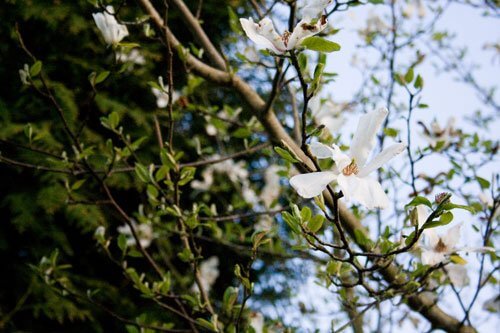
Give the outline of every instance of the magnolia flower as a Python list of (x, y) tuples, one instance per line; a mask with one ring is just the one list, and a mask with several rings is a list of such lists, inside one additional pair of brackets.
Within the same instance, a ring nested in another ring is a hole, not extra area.
[(114, 15), (114, 8), (111, 6), (107, 6), (105, 12), (96, 13), (92, 14), (95, 22), (103, 37), (105, 41), (108, 45), (115, 45), (119, 43), (124, 37), (128, 36), (128, 30), (126, 26), (118, 23)]
[[(245, 167), (245, 161), (240, 161), (236, 163), (231, 159), (218, 163), (212, 164), (203, 170), (202, 175), (203, 181), (194, 180), (191, 184), (192, 189), (207, 190), (213, 185), (214, 179), (214, 173), (224, 174), (227, 175), (230, 181), (235, 184), (241, 183), (242, 184), (248, 182), (248, 171)], [(220, 158), (220, 155), (215, 154), (217, 155), (213, 155), (212, 159), (216, 160)]]
[(251, 312), (249, 316), (249, 326), (252, 327), (255, 333), (263, 333), (264, 325), (264, 319), (263, 315), (259, 312)]
[(449, 146), (452, 136), (456, 135), (456, 132), (454, 128), (456, 121), (455, 117), (449, 117), (447, 124), (443, 129), (435, 119), (431, 124), (431, 129), (429, 130), (423, 123), (419, 122), (419, 123), (424, 129), (422, 136), (429, 144), (433, 148), (437, 146), (439, 142), (443, 142), (443, 147)]
[(454, 264), (450, 264), (452, 265), (447, 265), (445, 269), (448, 276), (452, 284), (456, 287), (460, 288), (464, 287), (469, 284), (470, 281), (467, 273), (467, 269), (464, 265)]
[[(152, 224), (148, 223), (144, 223), (138, 224), (134, 221), (132, 221), (132, 225), (136, 233), (140, 243), (141, 247), (145, 248), (149, 247), (155, 236), (153, 232)], [(118, 227), (117, 230), (119, 233), (124, 234), (127, 238), (127, 245), (132, 246), (136, 244), (136, 242), (132, 234), (132, 232), (128, 224)]]
[(258, 232), (261, 231), (269, 231), (272, 229), (274, 220), (273, 217), (272, 217), (268, 215), (262, 215), (259, 219), (257, 223), (253, 225), (254, 230)]
[[(200, 279), (201, 285), (204, 291), (208, 293), (215, 282), (219, 275), (219, 270), (218, 268), (219, 264), (219, 260), (217, 256), (213, 256), (202, 262), (199, 266)], [(191, 288), (191, 291), (198, 293), (199, 291), (198, 285), (195, 282)]]
[(349, 155), (342, 153), (338, 145), (327, 146), (320, 143), (314, 143), (309, 146), (312, 154), (320, 159), (332, 158), (336, 164), (336, 170), (330, 171), (316, 172), (294, 176), (290, 180), (291, 185), (303, 198), (311, 198), (320, 194), (330, 182), (336, 180), (346, 199), (356, 201), (370, 209), (375, 208), (386, 208), (390, 201), (378, 181), (368, 177), (371, 172), (376, 170), (395, 156), (399, 154), (405, 149), (406, 145), (401, 142), (390, 146), (385, 149), (368, 163), (366, 163), (368, 157), (375, 144), (376, 135), (388, 113), (387, 109), (382, 108), (364, 115), (360, 118), (357, 129), (352, 142)]
[[(152, 91), (156, 98), (156, 103), (158, 108), (164, 108), (168, 106), (169, 101), (169, 97), (168, 90), (160, 90), (156, 88), (152, 88)], [(172, 94), (173, 103), (174, 103), (180, 98), (180, 94), (176, 91), (173, 91)]]
[(433, 229), (425, 229), (424, 234), (426, 241), (422, 247), (423, 251), (421, 257), (423, 264), (433, 266), (446, 260), (451, 254), (462, 251), (467, 252), (481, 252), (494, 251), (494, 249), (490, 247), (479, 247), (475, 248), (465, 247), (458, 247), (456, 246), (460, 238), (462, 224), (459, 224), (447, 230), (446, 234), (439, 237)]
[(328, 99), (322, 104), (321, 99), (318, 94), (309, 100), (308, 106), (311, 111), (311, 114), (320, 125), (324, 125), (327, 130), (333, 135), (336, 134), (341, 127), (345, 123), (345, 119), (342, 115), (342, 112), (350, 107), (346, 104), (335, 104), (332, 100)]
[[(485, 192), (480, 192), (482, 193), (479, 193), (478, 197), (481, 203), (482, 204), (486, 207), (490, 209), (493, 208), (494, 204), (494, 203), (493, 199), (489, 193)], [(497, 207), (493, 213), (492, 220), (495, 220), (500, 214), (500, 207)]]
[(309, 21), (314, 19), (321, 15), (325, 8), (330, 4), (332, 0), (307, 0), (309, 1), (305, 1), (305, 5), (303, 6), (301, 11), (303, 19)]
[(408, 17), (406, 18), (411, 18), (416, 10), (417, 12), (418, 17), (421, 18), (425, 17), (426, 13), (426, 11), (425, 6), (421, 0), (410, 0), (410, 1), (404, 8), (402, 12), (403, 16)]
[(147, 62), (146, 61), (144, 57), (140, 52), (138, 49), (134, 48), (129, 53), (121, 52), (117, 52), (116, 54), (116, 58), (117, 62), (126, 63), (130, 63), (139, 65), (143, 65)]
[(266, 208), (270, 208), (273, 202), (279, 197), (280, 191), (280, 177), (277, 173), (283, 169), (277, 165), (272, 165), (265, 169), (264, 176), (264, 180), (265, 184), (261, 192), (260, 197), (263, 203)]
[[(304, 39), (320, 32), (327, 27), (327, 22), (326, 16), (322, 16), (316, 23), (312, 20), (317, 18), (318, 11), (320, 12), (325, 8), (319, 5), (327, 1), (312, 1), (311, 5), (306, 5), (306, 15), (295, 27), (292, 32), (286, 31), (281, 35), (277, 33), (272, 21), (266, 17), (256, 24), (252, 18), (246, 19), (241, 17), (240, 22), (244, 31), (249, 38), (260, 47), (268, 49), (277, 54), (283, 54), (299, 46)], [(313, 13), (315, 17), (311, 17)]]

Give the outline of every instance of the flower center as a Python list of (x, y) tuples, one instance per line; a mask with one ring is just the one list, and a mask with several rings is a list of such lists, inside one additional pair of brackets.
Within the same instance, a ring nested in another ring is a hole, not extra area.
[(353, 174), (358, 174), (359, 170), (358, 166), (357, 165), (353, 160), (351, 163), (342, 170), (342, 172), (345, 176), (349, 176)]
[(285, 45), (286, 46), (287, 46), (289, 39), (289, 38), (291, 35), (292, 34), (288, 31), (285, 31), (282, 36), (282, 40)]
[(437, 252), (445, 252), (447, 251), (447, 247), (446, 244), (443, 243), (441, 239), (440, 238), (434, 249), (436, 253)]

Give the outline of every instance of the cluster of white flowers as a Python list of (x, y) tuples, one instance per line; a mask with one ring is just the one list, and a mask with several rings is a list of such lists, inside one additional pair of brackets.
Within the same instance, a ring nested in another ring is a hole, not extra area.
[(129, 53), (126, 53), (121, 51), (116, 53), (116, 61), (122, 63), (130, 63), (138, 65), (143, 65), (147, 62), (146, 61), (144, 57), (137, 48), (133, 48)]
[(115, 17), (114, 13), (114, 8), (111, 6), (107, 6), (106, 11), (92, 14), (95, 22), (103, 37), (106, 44), (111, 45), (116, 45), (125, 37), (129, 35), (128, 29), (125, 25), (118, 23)]
[(389, 199), (378, 181), (369, 177), (370, 173), (376, 170), (395, 156), (401, 153), (407, 146), (402, 143), (396, 143), (386, 148), (368, 163), (367, 159), (375, 144), (376, 135), (388, 113), (387, 109), (383, 108), (363, 115), (360, 119), (350, 147), (350, 155), (344, 154), (336, 144), (329, 147), (320, 143), (314, 143), (309, 146), (311, 153), (319, 159), (332, 158), (336, 165), (333, 171), (315, 172), (297, 175), (290, 179), (291, 186), (304, 198), (311, 198), (320, 194), (333, 181), (337, 182), (346, 200), (354, 200), (370, 209), (377, 208), (386, 208), (389, 204)]
[[(200, 282), (202, 287), (204, 291), (208, 293), (211, 289), (213, 285), (218, 277), (220, 273), (218, 268), (219, 264), (219, 257), (213, 256), (201, 262), (199, 266), (200, 276)], [(198, 284), (194, 283), (191, 288), (192, 291), (198, 293), (199, 291)]]
[(322, 12), (332, 0), (314, 0), (309, 2), (302, 10), (302, 20), (298, 22), (292, 32), (286, 31), (281, 35), (277, 33), (273, 23), (269, 18), (265, 17), (260, 22), (255, 23), (252, 18), (247, 19), (241, 18), (240, 22), (244, 31), (249, 38), (260, 47), (270, 50), (276, 54), (283, 54), (300, 46), (303, 40), (320, 32), (327, 27), (327, 20), (325, 16), (321, 16)]
[[(146, 248), (150, 246), (155, 237), (151, 223), (143, 223), (137, 224), (133, 219), (132, 225), (136, 233), (140, 243), (141, 247)], [(120, 234), (124, 234), (127, 238), (127, 246), (133, 246), (137, 244), (134, 238), (131, 230), (128, 224), (118, 227), (117, 230)]]

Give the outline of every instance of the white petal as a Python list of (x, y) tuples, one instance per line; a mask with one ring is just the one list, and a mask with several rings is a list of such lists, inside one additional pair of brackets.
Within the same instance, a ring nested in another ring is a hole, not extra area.
[(451, 282), (452, 282), (455, 287), (461, 288), (465, 286), (469, 283), (469, 280), (466, 267), (461, 265), (447, 265), (445, 269)]
[(445, 246), (451, 251), (456, 247), (456, 245), (460, 239), (462, 223), (459, 224), (449, 229), (448, 230), (446, 234), (441, 239)]
[(320, 95), (316, 94), (310, 99), (308, 103), (308, 107), (310, 110), (312, 115), (315, 116), (320, 112), (321, 106), (321, 99)]
[(351, 156), (359, 166), (363, 166), (367, 159), (375, 144), (375, 137), (388, 113), (387, 108), (381, 108), (363, 115), (360, 119), (350, 147)]
[(332, 157), (336, 154), (335, 150), (328, 146), (318, 142), (314, 142), (309, 145), (309, 147), (311, 152), (316, 158), (321, 159), (334, 158)]
[(322, 15), (323, 10), (331, 3), (331, 0), (309, 0), (306, 5), (302, 8), (302, 18), (309, 21), (313, 19), (317, 18), (321, 15)]
[(421, 204), (416, 206), (418, 223), (418, 227), (421, 228), (426, 221), (430, 214), (429, 207), (428, 207), (425, 205)]
[(421, 256), (422, 262), (424, 265), (428, 265), (433, 266), (444, 261), (445, 257), (444, 253), (440, 252), (435, 252), (431, 250), (424, 250)]
[(340, 150), (340, 149), (337, 145), (333, 144), (332, 147), (333, 154), (332, 154), (331, 158), (335, 161), (336, 165), (339, 170), (343, 170), (346, 167), (351, 164), (351, 158)]
[(298, 193), (301, 197), (306, 198), (311, 198), (319, 195), (327, 186), (331, 182), (337, 178), (336, 173), (329, 171), (325, 172), (316, 172), (305, 174), (296, 175), (290, 179), (290, 184)]
[(324, 125), (327, 130), (333, 135), (337, 134), (340, 128), (344, 125), (345, 121), (345, 118), (338, 116), (331, 115), (329, 116), (325, 116), (321, 118), (318, 119), (318, 122), (323, 125)]
[(300, 45), (301, 42), (306, 38), (316, 34), (320, 32), (327, 27), (327, 19), (319, 19), (315, 24), (311, 24), (305, 20), (301, 20), (295, 27), (287, 42), (286, 47), (287, 50), (291, 50)]
[(434, 229), (426, 229), (423, 231), (423, 235), (424, 235), (426, 239), (426, 243), (429, 248), (434, 249), (437, 245), (440, 239), (440, 238), (436, 233)]
[(343, 193), (347, 200), (353, 200), (363, 205), (369, 209), (380, 208), (385, 208), (389, 206), (389, 200), (386, 194), (383, 190), (379, 182), (373, 179), (367, 178), (361, 178), (355, 175), (346, 176), (342, 174), (338, 176), (337, 181)]
[(267, 18), (262, 19), (259, 23), (255, 23), (252, 18), (247, 19), (241, 18), (240, 22), (244, 31), (249, 38), (260, 47), (269, 49), (278, 54), (282, 54), (287, 50), (282, 40), (280, 35), (277, 33), (271, 20)]
[(379, 168), (394, 157), (402, 152), (406, 149), (407, 145), (403, 143), (397, 143), (399, 144), (394, 144), (386, 148), (361, 169), (358, 175), (361, 177), (365, 177), (373, 171), (377, 170)]

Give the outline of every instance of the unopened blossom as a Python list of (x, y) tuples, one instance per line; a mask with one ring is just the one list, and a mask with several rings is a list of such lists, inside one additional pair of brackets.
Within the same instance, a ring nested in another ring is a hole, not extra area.
[[(155, 236), (153, 230), (151, 223), (142, 223), (138, 224), (134, 221), (131, 221), (132, 225), (135, 231), (140, 243), (141, 247), (145, 248), (149, 247)], [(125, 235), (127, 240), (127, 245), (130, 246), (136, 245), (136, 241), (128, 224), (118, 227), (117, 230), (120, 233)]]
[(323, 125), (329, 131), (332, 136), (338, 134), (339, 130), (345, 122), (345, 119), (341, 113), (350, 107), (346, 104), (339, 104), (335, 103), (330, 99), (325, 100), (327, 101), (322, 102), (320, 97), (317, 95), (309, 100), (308, 106), (311, 111), (312, 115), (318, 124)]
[(448, 259), (450, 255), (459, 252), (481, 252), (494, 251), (494, 249), (490, 247), (456, 247), (460, 239), (462, 223), (455, 226), (447, 230), (446, 234), (438, 236), (433, 228), (424, 230), (424, 235), (425, 241), (422, 247), (422, 253), (421, 258), (423, 264), (432, 266), (443, 262)]
[[(201, 262), (199, 266), (200, 280), (200, 284), (204, 291), (208, 293), (212, 287), (219, 275), (219, 268), (218, 270), (219, 262), (219, 257), (213, 256)], [(191, 288), (192, 292), (199, 292), (198, 286), (195, 282)]]
[(28, 78), (30, 78), (30, 72), (28, 64), (24, 64), (23, 69), (19, 69), (19, 74), (21, 82), (25, 85), (30, 85)]
[[(486, 192), (483, 192), (479, 193), (478, 197), (480, 201), (486, 208), (491, 209), (494, 207), (494, 201), (490, 194)], [(495, 220), (500, 214), (500, 206), (497, 206), (495, 210), (492, 215), (492, 220)]]
[(454, 128), (456, 121), (455, 117), (450, 117), (447, 122), (446, 127), (441, 127), (437, 121), (438, 120), (434, 120), (431, 124), (429, 130), (423, 123), (419, 123), (424, 129), (422, 136), (428, 143), (432, 148), (437, 147), (438, 143), (443, 142), (442, 147), (446, 147), (450, 145), (453, 135), (454, 137), (457, 133)]
[(128, 36), (128, 30), (126, 26), (122, 24), (118, 23), (114, 15), (114, 8), (111, 6), (107, 6), (105, 12), (101, 12), (92, 14), (95, 22), (103, 37), (105, 41), (108, 45), (115, 45), (119, 43), (124, 37)]
[[(240, 22), (242, 27), (249, 39), (250, 39), (260, 47), (270, 50), (277, 54), (283, 54), (299, 46), (304, 39), (320, 32), (327, 27), (327, 20), (325, 15), (316, 20), (324, 7), (320, 8), (320, 3), (324, 3), (327, 1), (313, 1), (312, 6), (306, 6), (305, 16), (295, 27), (292, 32), (286, 31), (282, 34), (278, 34), (272, 21), (266, 17), (256, 24), (252, 18), (246, 19), (241, 17)], [(316, 15), (313, 17), (310, 15)]]
[(291, 185), (303, 198), (311, 198), (318, 195), (326, 188), (328, 184), (335, 180), (338, 184), (346, 200), (353, 200), (370, 209), (377, 208), (386, 208), (389, 204), (389, 200), (381, 185), (377, 180), (370, 178), (369, 174), (379, 168), (406, 148), (405, 144), (399, 143), (389, 146), (367, 163), (368, 157), (374, 147), (376, 135), (388, 113), (387, 109), (382, 108), (364, 115), (360, 118), (357, 129), (354, 135), (349, 154), (344, 154), (336, 144), (330, 147), (320, 143), (314, 143), (309, 146), (311, 153), (319, 159), (331, 158), (335, 161), (336, 167), (333, 171), (316, 172), (294, 176), (290, 180)]

